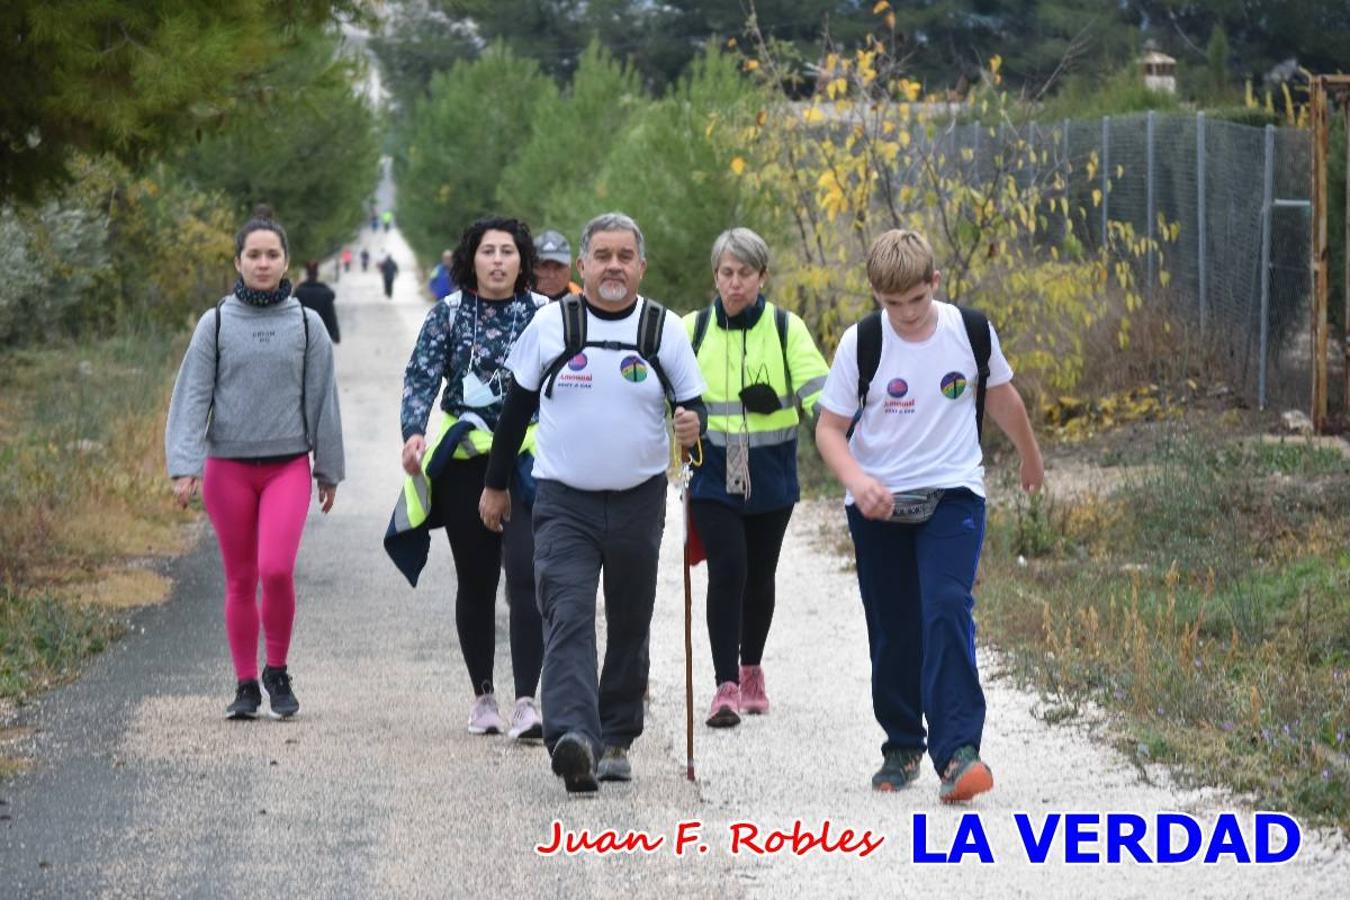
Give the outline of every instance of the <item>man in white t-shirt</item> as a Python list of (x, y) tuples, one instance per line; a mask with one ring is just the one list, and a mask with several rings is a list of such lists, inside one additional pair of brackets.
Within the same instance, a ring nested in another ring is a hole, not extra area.
[[(892, 230), (879, 237), (868, 251), (868, 279), (882, 311), (877, 320), (850, 327), (842, 337), (820, 399), (816, 441), (822, 457), (847, 489), (846, 507), (869, 634), (874, 712), (886, 733), (882, 766), (871, 782), (880, 791), (900, 790), (918, 777), (926, 748), (941, 779), (940, 800), (963, 802), (993, 787), (991, 769), (978, 757), (986, 708), (975, 659), (972, 594), (985, 526), (984, 478), (977, 423), (978, 363), (960, 308), (933, 300), (940, 279), (928, 241), (915, 232)], [(1036, 491), (1043, 481), (1043, 464), (1030, 422), (993, 328), (989, 332), (985, 409), (1020, 453), (1022, 489)], [(881, 346), (865, 397), (860, 397), (859, 333), (868, 325)]]
[[(703, 380), (682, 322), (637, 293), (646, 266), (645, 243), (637, 222), (618, 212), (593, 218), (583, 229), (577, 266), (585, 285), (579, 307), (569, 300), (542, 307), (518, 339), (507, 363), (515, 377), (495, 434), (479, 511), (486, 527), (498, 531), (511, 506), (507, 486), (531, 414), (539, 413), (533, 476), (538, 486), (533, 507), (536, 586), (545, 625), (545, 653), (542, 676), (544, 740), (552, 755), (552, 767), (570, 792), (597, 790), (597, 780), (628, 781), (632, 774), (626, 751), (642, 730), (648, 670), (648, 638), (655, 597), (658, 555), (663, 528), (669, 444), (666, 427), (667, 400), (672, 407), (676, 439), (691, 447), (706, 424)], [(595, 599), (603, 571), (607, 630), (605, 661), (596, 681)], [(565, 316), (574, 313), (583, 318), (586, 345), (558, 366), (565, 353)], [(645, 357), (640, 351), (640, 327), (660, 323), (658, 350)]]

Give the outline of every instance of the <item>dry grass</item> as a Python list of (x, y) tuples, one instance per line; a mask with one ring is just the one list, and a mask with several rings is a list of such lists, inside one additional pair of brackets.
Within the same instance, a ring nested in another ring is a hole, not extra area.
[(132, 607), (163, 600), (169, 583), (150, 567), (154, 560), (183, 552), (191, 535), (185, 526), (193, 517), (175, 509), (163, 471), (162, 447), (165, 406), (182, 347), (157, 334), (133, 334), (95, 343), (13, 353), (0, 360), (0, 584), (0, 696), (18, 698), (75, 672), (80, 657), (102, 648), (120, 629), (115, 617)]
[(1152, 452), (1149, 473), (1126, 479), (1116, 491), (993, 508), (979, 591), (981, 632), (1012, 656), (1017, 674), (1052, 697), (1058, 710), (1087, 698), (1120, 713), (1125, 743), (1149, 759), (1174, 763), (1186, 778), (1243, 791), (1268, 808), (1285, 809), (1350, 831), (1350, 517), (1350, 464), (1340, 450), (1297, 444), (1262, 445), (1224, 437), (1180, 433)]
[[(11, 727), (0, 727), (0, 780), (20, 774), (31, 767), (31, 760), (17, 749), (19, 744), (31, 735), (31, 729)], [(5, 811), (0, 808), (0, 816)]]

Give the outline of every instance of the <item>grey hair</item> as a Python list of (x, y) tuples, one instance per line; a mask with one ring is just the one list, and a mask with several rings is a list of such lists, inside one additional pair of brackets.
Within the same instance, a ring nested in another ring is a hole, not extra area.
[(645, 260), (645, 239), (641, 230), (636, 221), (626, 214), (617, 211), (599, 215), (592, 219), (584, 226), (580, 241), (580, 255), (584, 257), (588, 254), (591, 239), (596, 233), (608, 231), (628, 231), (635, 235), (639, 260)]
[(750, 266), (761, 274), (767, 271), (769, 260), (769, 248), (763, 238), (751, 229), (743, 227), (737, 227), (725, 231), (717, 237), (713, 245), (711, 255), (712, 268), (714, 272), (718, 269), (722, 256), (729, 253), (736, 259)]

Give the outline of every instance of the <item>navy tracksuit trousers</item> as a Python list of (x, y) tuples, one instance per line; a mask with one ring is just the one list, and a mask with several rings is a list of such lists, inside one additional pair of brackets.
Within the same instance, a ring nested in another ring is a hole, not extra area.
[(867, 622), (872, 664), (872, 691), (875, 716), (887, 734), (882, 750), (926, 748), (939, 774), (958, 748), (967, 744), (979, 750), (985, 715), (985, 703), (976, 665), (973, 587), (984, 533), (985, 501), (967, 489), (947, 490), (930, 520), (917, 526), (867, 520), (854, 506), (845, 507), (856, 553), (859, 584)]

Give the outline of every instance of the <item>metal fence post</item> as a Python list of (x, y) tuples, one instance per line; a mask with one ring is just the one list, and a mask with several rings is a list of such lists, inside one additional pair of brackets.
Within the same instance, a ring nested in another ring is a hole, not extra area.
[(1110, 160), (1110, 116), (1103, 116), (1102, 123), (1102, 155), (1101, 164), (1102, 168), (1101, 191), (1101, 234), (1100, 239), (1104, 262), (1109, 262), (1109, 218)]
[(980, 174), (980, 165), (981, 133), (982, 127), (980, 122), (976, 120), (973, 126), (972, 149), (972, 169), (975, 181), (979, 184)]
[(1208, 283), (1207, 260), (1207, 215), (1206, 192), (1206, 121), (1204, 111), (1199, 111), (1196, 115), (1197, 208), (1198, 212), (1197, 244), (1198, 254), (1198, 311), (1200, 335), (1204, 336), (1207, 323), (1207, 299)]
[(1272, 231), (1275, 128), (1268, 124), (1265, 129), (1262, 216), (1262, 236), (1260, 270), (1259, 364), (1258, 369), (1258, 408), (1265, 410), (1267, 398), (1267, 356), (1269, 333), (1269, 299), (1271, 239)]
[(1146, 158), (1146, 235), (1147, 239), (1146, 250), (1146, 267), (1145, 290), (1147, 297), (1152, 301), (1156, 260), (1154, 245), (1155, 241), (1155, 136), (1156, 118), (1155, 111), (1148, 110), (1146, 122), (1146, 139), (1147, 143)]
[(1064, 223), (1064, 236), (1068, 236), (1070, 232), (1070, 217), (1068, 199), (1070, 192), (1071, 171), (1070, 152), (1070, 121), (1067, 117), (1062, 120), (1063, 138), (1063, 150), (1065, 181), (1064, 194), (1062, 199)]

